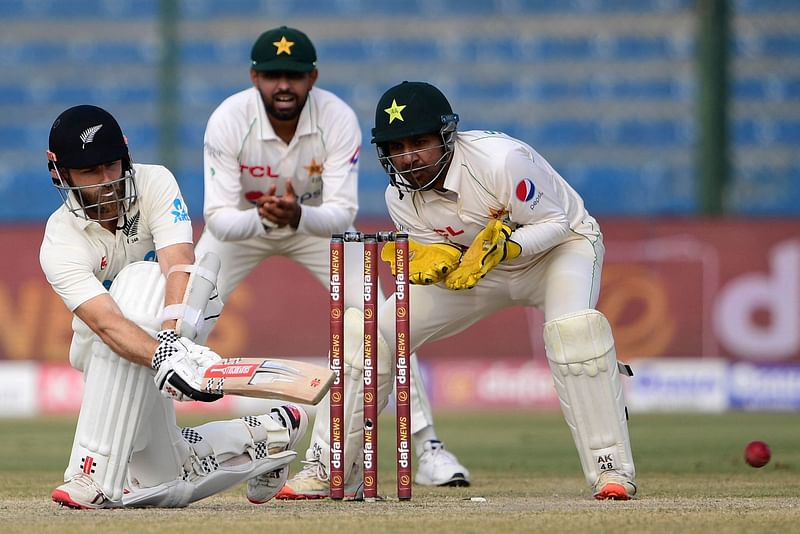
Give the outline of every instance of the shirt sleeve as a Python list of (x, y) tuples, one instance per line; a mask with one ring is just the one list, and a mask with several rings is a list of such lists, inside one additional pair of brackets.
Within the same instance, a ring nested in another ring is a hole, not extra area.
[(511, 222), (519, 225), (511, 235), (511, 239), (521, 245), (521, 256), (531, 256), (542, 252), (562, 242), (569, 236), (571, 231), (565, 201), (561, 196), (557, 184), (559, 178), (551, 168), (536, 162), (529, 152), (520, 147), (509, 152), (507, 156), (498, 181), (498, 189), (502, 189), (501, 198), (507, 199)]
[(204, 138), (204, 221), (210, 232), (220, 241), (235, 241), (242, 240), (266, 233), (255, 206), (244, 210), (239, 209), (239, 201), (242, 195), (238, 155), (242, 142), (241, 135), (236, 133), (230, 121), (225, 121), (222, 108), (218, 108), (209, 119)]
[[(86, 246), (82, 246), (83, 242), (79, 236), (74, 236), (71, 228), (63, 227), (56, 232), (46, 230), (44, 240), (40, 249), (40, 264), (48, 282), (63, 301), (71, 312), (85, 302), (107, 291), (93, 271), (94, 265), (100, 265), (102, 255), (97, 253)], [(52, 226), (48, 223), (48, 230)]]
[(172, 245), (182, 243), (193, 243), (193, 233), (188, 210), (174, 175), (164, 166), (152, 166), (146, 183), (142, 184), (143, 189), (140, 193), (139, 200), (142, 204), (140, 208), (141, 212), (152, 232), (154, 245), (156, 250)]
[(331, 234), (344, 232), (353, 225), (358, 209), (358, 163), (362, 139), (360, 128), (355, 113), (348, 107), (342, 105), (338, 113), (331, 112), (332, 117), (325, 121), (327, 130), (322, 132), (327, 153), (323, 166), (323, 198), (320, 206), (303, 206), (298, 227), (298, 232), (329, 238)]

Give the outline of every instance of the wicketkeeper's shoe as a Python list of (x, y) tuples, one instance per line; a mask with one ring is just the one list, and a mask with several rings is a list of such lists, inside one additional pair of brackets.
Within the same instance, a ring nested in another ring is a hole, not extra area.
[(70, 479), (70, 480), (59, 486), (50, 494), (53, 501), (67, 507), (77, 509), (88, 509), (111, 508), (121, 507), (121, 503), (115, 503), (109, 500), (97, 484), (88, 476), (84, 474), (79, 474)]
[[(330, 483), (326, 468), (318, 459), (303, 461), (304, 468), (288, 481), (278, 493), (275, 498), (285, 500), (297, 500), (322, 499), (330, 497)], [(353, 466), (344, 488), (344, 496), (349, 499), (356, 497), (363, 484), (363, 466), (361, 462), (356, 462)]]
[(470, 474), (467, 468), (459, 463), (455, 455), (445, 449), (443, 443), (437, 440), (429, 440), (424, 443), (422, 455), (418, 458), (418, 467), (414, 482), (419, 485), (432, 486), (458, 486), (465, 487), (470, 485)]
[[(287, 481), (289, 469), (289, 464), (278, 469), (249, 479), (247, 483), (247, 499), (254, 504), (263, 504), (275, 497)], [(285, 450), (293, 450), (305, 433), (308, 426), (308, 416), (302, 408), (296, 405), (288, 404), (271, 410), (271, 417), (289, 430), (289, 441)]]
[(611, 470), (602, 472), (599, 477), (593, 488), (593, 495), (595, 499), (602, 500), (628, 500), (636, 494), (637, 488), (633, 481), (626, 475), (618, 471)]

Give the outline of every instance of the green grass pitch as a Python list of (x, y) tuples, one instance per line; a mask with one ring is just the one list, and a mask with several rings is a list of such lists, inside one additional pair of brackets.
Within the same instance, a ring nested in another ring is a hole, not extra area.
[[(168, 532), (255, 532), (286, 533), (429, 532), (433, 533), (556, 532), (800, 532), (800, 414), (733, 413), (718, 415), (667, 414), (631, 414), (630, 429), (640, 491), (636, 499), (626, 502), (597, 502), (592, 499), (581, 474), (575, 449), (565, 423), (559, 413), (497, 411), (476, 413), (437, 413), (436, 418), (440, 435), (472, 472), (473, 484), (470, 488), (423, 488), (415, 485), (413, 500), (404, 503), (391, 498), (395, 494), (393, 461), (394, 419), (382, 415), (380, 430), (380, 494), (390, 498), (378, 503), (318, 501), (298, 502), (273, 501), (261, 506), (248, 504), (242, 485), (181, 510), (133, 510), (77, 511), (60, 508), (49, 500), (49, 491), (60, 482), (69, 452), (75, 420), (71, 417), (28, 420), (0, 419), (0, 515), (2, 532)], [(743, 447), (752, 439), (765, 440), (772, 448), (772, 462), (760, 469), (751, 468), (743, 462)], [(181, 424), (197, 424), (205, 420), (183, 418)], [(470, 497), (484, 497), (487, 502), (472, 502)]]

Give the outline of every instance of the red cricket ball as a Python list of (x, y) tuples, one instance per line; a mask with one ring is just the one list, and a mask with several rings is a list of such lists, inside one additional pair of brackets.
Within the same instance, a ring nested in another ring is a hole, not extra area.
[(746, 445), (744, 453), (745, 460), (750, 466), (758, 468), (762, 467), (768, 463), (771, 457), (771, 452), (768, 445), (762, 441), (752, 441)]

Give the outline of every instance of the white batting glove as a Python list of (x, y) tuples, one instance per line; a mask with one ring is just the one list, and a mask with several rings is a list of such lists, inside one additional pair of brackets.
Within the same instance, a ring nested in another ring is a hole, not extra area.
[(212, 402), (219, 399), (221, 395), (213, 394), (202, 391), (202, 377), (205, 369), (221, 360), (220, 356), (207, 347), (195, 344), (186, 337), (179, 337), (174, 330), (163, 330), (157, 333), (157, 338), (160, 342), (154, 354), (152, 366), (156, 372), (155, 379), (156, 385), (165, 397), (179, 401), (188, 401), (193, 400), (207, 402)]

